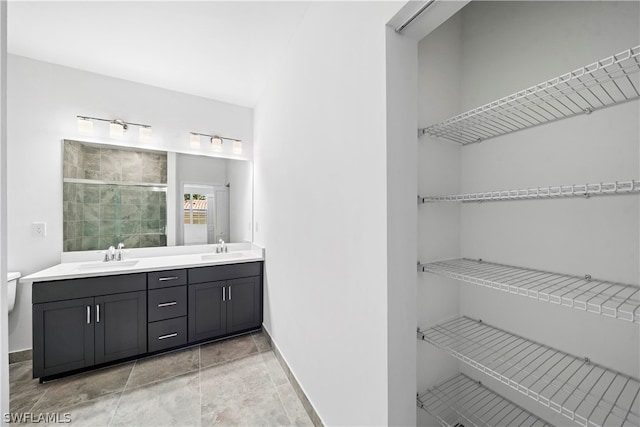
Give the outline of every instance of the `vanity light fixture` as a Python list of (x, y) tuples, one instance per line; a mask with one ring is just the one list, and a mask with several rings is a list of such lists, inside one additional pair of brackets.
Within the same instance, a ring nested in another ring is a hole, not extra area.
[(101, 121), (109, 123), (109, 134), (111, 138), (121, 139), (129, 126), (136, 126), (140, 127), (139, 134), (139, 140), (142, 142), (150, 142), (152, 133), (150, 125), (127, 122), (120, 119), (115, 119), (115, 120), (84, 116), (77, 116), (78, 132), (83, 135), (92, 135), (93, 131), (93, 121)]
[(232, 146), (233, 148), (233, 153), (236, 154), (242, 154), (242, 143), (243, 142), (235, 140), (237, 141), (234, 141)]
[(139, 128), (139, 140), (142, 142), (151, 142), (152, 138), (151, 139), (152, 134), (151, 129), (152, 128), (145, 126)]
[(128, 128), (127, 124), (125, 123), (121, 120), (115, 120), (110, 123), (109, 130), (109, 134), (111, 138), (121, 139), (123, 137), (124, 133)]
[(200, 134), (190, 133), (190, 144), (191, 148), (200, 148)]
[(200, 136), (210, 137), (211, 146), (212, 150), (218, 152), (222, 151), (222, 146), (225, 140), (233, 142), (232, 149), (234, 154), (242, 154), (242, 149), (241, 140), (233, 138), (224, 137), (217, 135), (212, 135), (194, 132), (190, 132), (190, 143), (191, 147), (196, 148), (200, 148)]
[(83, 117), (77, 117), (77, 122), (78, 132), (82, 135), (92, 135), (93, 133), (93, 122)]

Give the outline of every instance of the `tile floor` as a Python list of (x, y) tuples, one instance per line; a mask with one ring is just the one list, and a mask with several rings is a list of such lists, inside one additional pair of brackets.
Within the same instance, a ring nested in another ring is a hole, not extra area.
[[(62, 421), (65, 413), (70, 415), (72, 425), (101, 426), (233, 426), (309, 426), (313, 425), (262, 332), (252, 334), (130, 362), (41, 384), (32, 378), (31, 360), (10, 364), (10, 409), (12, 413), (57, 414)], [(41, 427), (45, 423), (33, 423)]]

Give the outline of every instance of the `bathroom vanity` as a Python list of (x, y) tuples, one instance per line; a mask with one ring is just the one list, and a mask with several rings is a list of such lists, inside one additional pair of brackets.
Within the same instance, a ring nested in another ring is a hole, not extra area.
[(128, 360), (177, 348), (237, 335), (259, 329), (262, 323), (263, 291), (263, 251), (254, 250), (220, 254), (205, 253), (150, 257), (118, 262), (63, 263), (28, 277), (33, 283), (32, 293), (33, 313), (33, 375), (42, 381), (124, 360)]

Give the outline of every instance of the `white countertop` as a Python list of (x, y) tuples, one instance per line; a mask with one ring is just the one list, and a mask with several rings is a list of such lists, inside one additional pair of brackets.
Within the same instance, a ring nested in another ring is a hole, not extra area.
[(168, 270), (183, 268), (251, 262), (264, 260), (264, 250), (252, 244), (248, 249), (240, 250), (232, 250), (227, 253), (217, 254), (213, 251), (203, 252), (199, 250), (194, 253), (185, 253), (142, 257), (128, 256), (122, 261), (114, 261), (104, 262), (99, 260), (76, 262), (64, 262), (21, 278), (20, 282), (37, 282), (112, 275)]

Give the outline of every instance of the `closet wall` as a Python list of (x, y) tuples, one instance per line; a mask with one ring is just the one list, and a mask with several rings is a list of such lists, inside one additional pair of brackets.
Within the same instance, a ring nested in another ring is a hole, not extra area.
[[(639, 2), (481, 2), (471, 3), (419, 43), (419, 127), (424, 127), (640, 44)], [(631, 195), (474, 203), (431, 203), (418, 205), (419, 257), (421, 262), (463, 257), (542, 270), (638, 285), (640, 266), (639, 196)], [(640, 178), (639, 149), (639, 101), (635, 101), (465, 146), (426, 136), (419, 138), (419, 192), (420, 196), (630, 180)], [(571, 354), (590, 358), (593, 362), (638, 378), (640, 365), (638, 324), (611, 318), (420, 272), (418, 282), (418, 315), (421, 329), (452, 316), (464, 315)], [(555, 425), (572, 425), (570, 420), (426, 343), (418, 344), (418, 388), (420, 392), (461, 371)], [(437, 425), (424, 411), (418, 411), (419, 425)]]

